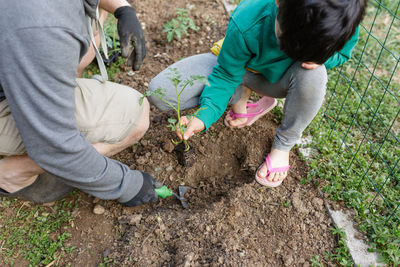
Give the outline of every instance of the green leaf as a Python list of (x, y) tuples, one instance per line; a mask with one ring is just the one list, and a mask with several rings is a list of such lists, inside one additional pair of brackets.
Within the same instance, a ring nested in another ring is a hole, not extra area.
[(181, 29), (175, 29), (174, 33), (175, 33), (179, 41), (181, 39), (182, 35)]
[(168, 118), (168, 122), (172, 124), (176, 124), (177, 120), (173, 118)]
[(176, 131), (176, 129), (177, 129), (175, 124), (169, 124), (165, 127), (170, 128), (171, 131)]
[(167, 37), (168, 42), (171, 42), (174, 36), (174, 33), (172, 32), (168, 32)]

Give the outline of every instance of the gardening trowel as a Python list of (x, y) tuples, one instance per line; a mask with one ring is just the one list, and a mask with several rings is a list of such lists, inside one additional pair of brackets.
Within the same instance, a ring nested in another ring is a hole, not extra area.
[(155, 191), (159, 197), (165, 199), (166, 197), (173, 196), (180, 201), (183, 208), (187, 208), (188, 206), (187, 199), (186, 201), (185, 194), (191, 187), (185, 186), (179, 186), (178, 189), (179, 195), (178, 195), (164, 185), (162, 187), (158, 188), (155, 189)]

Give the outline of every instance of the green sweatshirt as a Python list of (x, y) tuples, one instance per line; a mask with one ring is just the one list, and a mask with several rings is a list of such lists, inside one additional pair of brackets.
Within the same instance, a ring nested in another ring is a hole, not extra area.
[[(278, 82), (286, 71), (295, 62), (280, 50), (275, 33), (275, 24), (277, 7), (274, 0), (242, 0), (231, 16), (224, 41), (218, 56), (218, 65), (214, 67), (213, 71), (208, 78), (210, 84), (205, 87), (200, 99), (200, 106), (205, 109), (201, 110), (198, 117), (202, 120), (207, 129), (220, 118), (226, 109), (230, 98), (233, 94), (238, 85), (242, 83), (242, 77), (246, 71), (246, 67), (258, 71), (263, 75), (272, 83)], [(341, 65), (350, 58), (351, 52), (358, 40), (358, 27), (355, 34), (346, 44), (342, 50), (336, 53), (325, 62), (325, 67), (328, 69)]]

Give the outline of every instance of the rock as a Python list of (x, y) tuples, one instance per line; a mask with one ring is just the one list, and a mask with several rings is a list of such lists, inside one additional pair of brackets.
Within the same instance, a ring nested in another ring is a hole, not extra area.
[(161, 167), (158, 166), (154, 168), (154, 170), (156, 173), (161, 171)]
[(173, 170), (173, 167), (172, 166), (168, 166), (166, 169), (167, 173), (168, 172)]
[(107, 258), (110, 254), (111, 253), (109, 248), (107, 248), (103, 251), (102, 255), (103, 253), (103, 258)]
[(191, 266), (191, 263), (193, 259), (194, 255), (194, 253), (192, 252), (190, 253), (185, 257), (185, 261), (183, 265), (184, 267), (188, 267)]
[(142, 215), (140, 214), (136, 214), (129, 217), (129, 224), (132, 225), (139, 225), (142, 218)]
[(104, 214), (105, 210), (106, 209), (102, 206), (98, 204), (96, 204), (93, 210), (93, 212), (94, 214), (99, 215)]

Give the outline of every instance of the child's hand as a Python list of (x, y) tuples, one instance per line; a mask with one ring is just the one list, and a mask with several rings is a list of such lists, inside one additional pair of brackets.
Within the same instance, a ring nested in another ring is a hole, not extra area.
[(308, 70), (312, 70), (317, 68), (322, 65), (311, 62), (303, 62), (301, 65), (301, 67)]
[[(199, 118), (195, 117), (190, 120), (185, 116), (184, 115), (181, 119), (181, 124), (187, 126), (187, 129), (184, 134), (183, 138), (184, 140), (188, 140), (191, 137), (196, 133), (200, 132), (205, 129), (205, 125), (204, 124)], [(176, 133), (179, 138), (182, 139), (179, 129), (177, 129)]]

